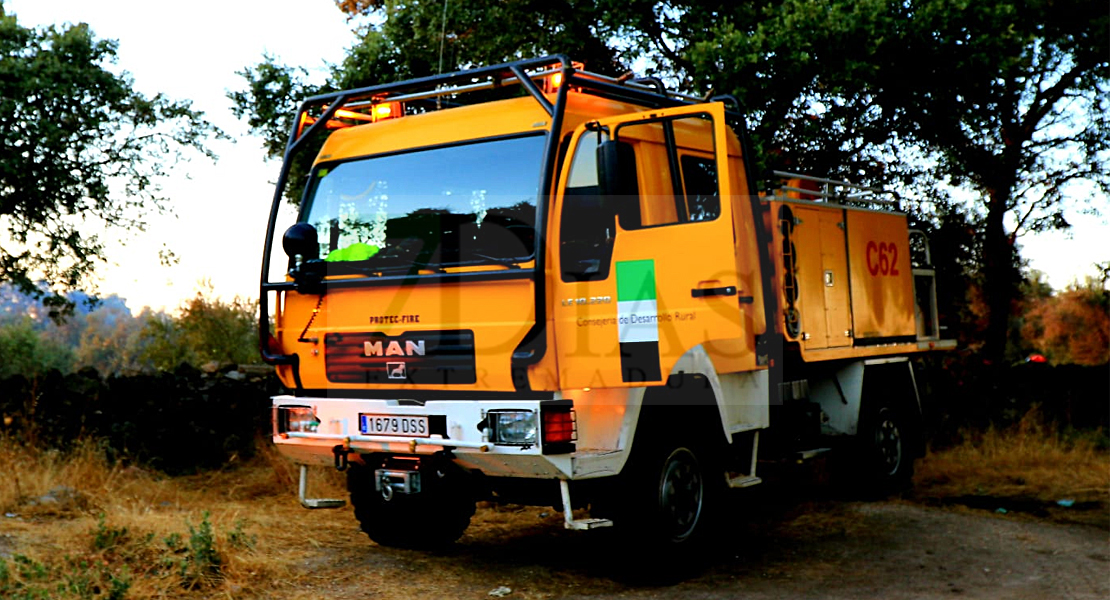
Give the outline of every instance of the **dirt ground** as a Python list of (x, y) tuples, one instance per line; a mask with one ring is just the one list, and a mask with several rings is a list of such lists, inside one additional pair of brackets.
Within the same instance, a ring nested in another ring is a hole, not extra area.
[(1087, 507), (1073, 523), (1067, 513), (1051, 512), (1037, 517), (1021, 512), (933, 506), (909, 500), (866, 502), (832, 498), (814, 501), (764, 494), (732, 498), (749, 515), (715, 552), (717, 557), (679, 585), (644, 586), (614, 566), (622, 550), (613, 537), (604, 532), (569, 532), (562, 529), (560, 516), (554, 510), (531, 507), (486, 507), (479, 510), (470, 529), (452, 550), (435, 553), (380, 548), (358, 531), (349, 509), (312, 513), (313, 519), (350, 519), (349, 534), (328, 541), (304, 567), (316, 575), (287, 589), (289, 598), (361, 599), (366, 598), (652, 599), (673, 598), (714, 600), (799, 598), (864, 599), (980, 598), (1003, 599), (1110, 599), (1110, 533), (1105, 526), (1107, 506)]

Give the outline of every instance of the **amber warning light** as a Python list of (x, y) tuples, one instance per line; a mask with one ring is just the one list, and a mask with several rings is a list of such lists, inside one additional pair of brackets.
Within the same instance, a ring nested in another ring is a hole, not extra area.
[[(558, 88), (562, 86), (565, 78), (563, 70), (558, 70), (545, 78), (543, 81), (545, 93), (553, 93), (558, 90)], [(580, 62), (572, 62), (571, 65), (575, 70), (580, 71), (584, 69), (584, 64)], [(559, 65), (554, 65), (550, 68), (559, 68)]]
[[(341, 109), (336, 110), (332, 118), (326, 124), (326, 129), (339, 129), (369, 122), (377, 122), (404, 116), (404, 105), (400, 102), (383, 102), (360, 108), (359, 110)], [(317, 121), (316, 117), (309, 116), (307, 112), (302, 112), (298, 125), (297, 138), (301, 135), (306, 128)]]
[(402, 117), (404, 114), (403, 105), (399, 102), (388, 102), (374, 105), (371, 110), (371, 120), (375, 122), (383, 120)]

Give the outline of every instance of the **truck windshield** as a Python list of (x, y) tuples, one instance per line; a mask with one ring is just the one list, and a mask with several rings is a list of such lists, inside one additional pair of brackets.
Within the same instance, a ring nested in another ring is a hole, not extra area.
[(534, 222), (544, 136), (537, 135), (465, 144), (319, 165), (312, 174), (302, 220), (316, 227), (320, 258), (343, 270), (353, 268), (368, 272), (423, 269), (476, 264), (511, 264), (530, 259), (534, 251)]

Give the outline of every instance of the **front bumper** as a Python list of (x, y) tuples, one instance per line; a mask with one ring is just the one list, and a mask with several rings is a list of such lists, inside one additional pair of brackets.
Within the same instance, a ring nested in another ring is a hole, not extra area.
[[(566, 479), (575, 478), (575, 453), (543, 454), (542, 439), (532, 445), (500, 445), (489, 440), (489, 429), (480, 427), (489, 412), (499, 410), (530, 410), (539, 416), (543, 400), (439, 400), (415, 404), (396, 400), (364, 399), (312, 398), (284, 395), (272, 397), (274, 412), (274, 444), (282, 454), (301, 464), (316, 465), (332, 465), (335, 460), (335, 448), (339, 446), (352, 454), (385, 453), (399, 455), (429, 455), (446, 451), (456, 464), (489, 476)], [(434, 418), (438, 425), (428, 437), (368, 435), (359, 430), (361, 414)], [(285, 431), (280, 427), (279, 409), (288, 407), (311, 407), (319, 422), (315, 432)], [(584, 475), (579, 464), (579, 476)]]

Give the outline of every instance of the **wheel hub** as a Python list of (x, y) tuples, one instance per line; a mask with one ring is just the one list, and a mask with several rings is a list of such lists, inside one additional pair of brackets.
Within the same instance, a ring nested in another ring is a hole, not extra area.
[(660, 482), (660, 507), (670, 538), (677, 541), (689, 537), (695, 529), (702, 510), (704, 489), (702, 477), (695, 457), (687, 449), (679, 449), (667, 460)]
[(898, 471), (902, 458), (902, 448), (900, 431), (896, 423), (889, 419), (883, 419), (876, 431), (876, 445), (880, 463), (888, 475), (893, 475)]

